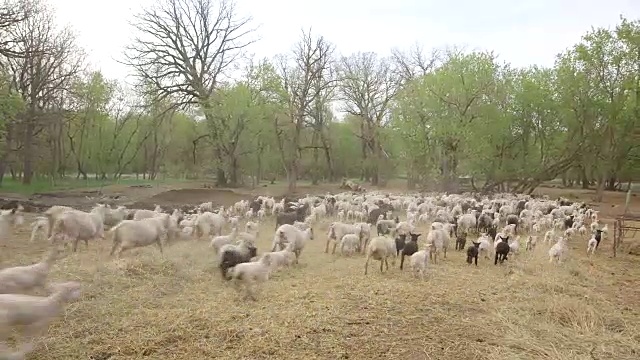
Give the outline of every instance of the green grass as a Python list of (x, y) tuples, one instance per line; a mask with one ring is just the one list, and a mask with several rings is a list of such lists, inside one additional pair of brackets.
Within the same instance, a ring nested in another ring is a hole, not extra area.
[(0, 194), (7, 193), (13, 193), (29, 195), (36, 193), (75, 189), (99, 187), (116, 184), (133, 185), (166, 183), (172, 181), (168, 179), (152, 180), (137, 179), (134, 177), (128, 177), (115, 181), (110, 179), (106, 180), (98, 180), (91, 178), (86, 180), (69, 177), (62, 179), (57, 179), (53, 181), (49, 179), (33, 178), (31, 185), (23, 185), (20, 179), (14, 180), (9, 177), (5, 177), (0, 188)]

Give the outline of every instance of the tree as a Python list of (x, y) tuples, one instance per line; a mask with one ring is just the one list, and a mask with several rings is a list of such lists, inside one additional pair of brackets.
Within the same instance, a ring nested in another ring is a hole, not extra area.
[(157, 102), (168, 100), (174, 108), (198, 108), (212, 126), (209, 134), (211, 142), (214, 146), (215, 157), (219, 162), (217, 173), (217, 182), (222, 186), (228, 182), (225, 171), (226, 151), (220, 145), (227, 141), (226, 132), (222, 129), (227, 126), (224, 119), (215, 118), (213, 110), (216, 101), (215, 92), (219, 87), (225, 76), (230, 76), (230, 72), (247, 46), (255, 41), (249, 37), (254, 30), (249, 27), (251, 19), (237, 17), (234, 0), (162, 0), (154, 6), (144, 10), (136, 16), (132, 25), (140, 34), (126, 50), (124, 63), (132, 67), (140, 81), (151, 86), (142, 89)]
[(340, 82), (339, 89), (340, 99), (345, 102), (344, 111), (359, 118), (361, 123), (359, 137), (362, 143), (362, 154), (364, 162), (363, 173), (363, 178), (371, 181), (372, 185), (378, 185), (379, 179), (379, 165), (383, 158), (384, 151), (383, 146), (379, 139), (381, 127), (385, 127), (388, 122), (393, 99), (398, 88), (398, 80), (394, 73), (391, 63), (388, 59), (380, 59), (373, 53), (358, 53), (347, 57), (342, 57), (339, 67), (339, 74)]
[(307, 32), (303, 31), (301, 39), (297, 44), (290, 56), (281, 56), (279, 60), (279, 70), (282, 83), (281, 100), (284, 105), (284, 112), (281, 116), (274, 119), (277, 142), (288, 180), (288, 190), (294, 193), (299, 175), (301, 154), (305, 147), (302, 142), (303, 138), (303, 131), (308, 123), (308, 119), (313, 115), (313, 107), (318, 101), (322, 102), (322, 97), (334, 81), (329, 73), (332, 65), (334, 47), (322, 37), (313, 38), (311, 31)]

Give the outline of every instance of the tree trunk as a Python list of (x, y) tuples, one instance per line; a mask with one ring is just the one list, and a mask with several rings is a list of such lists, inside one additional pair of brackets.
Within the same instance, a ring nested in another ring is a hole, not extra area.
[(288, 173), (288, 192), (291, 194), (295, 193), (297, 187), (298, 169), (298, 165), (299, 161), (297, 156), (295, 156), (290, 165)]
[(24, 140), (23, 149), (23, 176), (22, 183), (25, 185), (29, 185), (32, 183), (33, 171), (33, 136), (35, 129), (34, 121), (33, 117), (33, 113), (28, 115), (28, 116), (25, 128)]
[(588, 179), (586, 174), (586, 170), (584, 167), (580, 167), (580, 175), (581, 179), (582, 189), (589, 189), (589, 179)]
[(216, 186), (221, 187), (225, 187), (229, 184), (228, 183), (225, 172), (222, 166), (218, 166), (217, 170), (216, 171)]
[(231, 160), (229, 186), (234, 187), (238, 186), (238, 170), (239, 170), (237, 158), (233, 155)]
[(331, 151), (329, 143), (324, 135), (321, 134), (321, 143), (322, 141), (325, 157), (325, 159), (327, 163), (329, 182), (335, 182), (335, 171), (333, 165), (333, 160), (331, 155)]

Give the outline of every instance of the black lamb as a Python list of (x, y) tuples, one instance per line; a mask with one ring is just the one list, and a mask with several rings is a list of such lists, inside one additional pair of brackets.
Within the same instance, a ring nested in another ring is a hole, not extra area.
[(410, 237), (409, 241), (405, 243), (403, 249), (402, 247), (401, 257), (400, 268), (402, 271), (403, 267), (404, 261), (405, 256), (410, 256), (417, 252), (418, 250), (418, 245), (417, 243), (418, 239), (421, 235), (422, 234), (417, 234), (409, 233)]

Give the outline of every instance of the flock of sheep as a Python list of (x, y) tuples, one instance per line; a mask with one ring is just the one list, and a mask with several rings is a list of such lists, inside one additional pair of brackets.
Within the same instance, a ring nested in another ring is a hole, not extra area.
[[(83, 241), (88, 248), (90, 240), (110, 238), (113, 243), (110, 254), (120, 256), (125, 250), (156, 244), (162, 253), (163, 246), (179, 240), (208, 238), (223, 279), (234, 280), (234, 285), (245, 287), (247, 297), (255, 300), (259, 284), (268, 280), (273, 272), (297, 264), (306, 244), (314, 239), (314, 230), (331, 220), (326, 235), (325, 252), (350, 256), (360, 253), (365, 255), (364, 272), (366, 276), (371, 259), (379, 261), (381, 272), (400, 257), (400, 269), (404, 268), (405, 256), (413, 273), (424, 278), (430, 262), (437, 264), (440, 257), (446, 258), (450, 245), (455, 242), (455, 250), (464, 250), (468, 236), (479, 236), (466, 250), (466, 262), (477, 266), (479, 256), (492, 257), (496, 265), (505, 261), (510, 254), (519, 252), (522, 239), (526, 250), (531, 250), (540, 242), (551, 245), (548, 251), (550, 261), (562, 262), (568, 251), (568, 240), (592, 233), (586, 245), (588, 255), (594, 253), (607, 230), (598, 219), (598, 213), (582, 203), (573, 203), (564, 199), (552, 200), (521, 195), (499, 194), (490, 197), (473, 195), (399, 195), (346, 192), (276, 201), (273, 197), (260, 196), (252, 201), (243, 200), (227, 208), (215, 209), (211, 201), (192, 208), (176, 209), (166, 213), (158, 205), (154, 210), (115, 208), (99, 203), (88, 213), (65, 206), (53, 206), (31, 224), (31, 242), (45, 234), (52, 246), (43, 260), (37, 264), (1, 269), (0, 277), (0, 358), (21, 359), (34, 348), (34, 340), (46, 330), (51, 319), (62, 311), (64, 305), (79, 298), (81, 287), (78, 282), (48, 283), (47, 276), (55, 261), (68, 254), (60, 246), (70, 244), (73, 252), (77, 251), (78, 242)], [(259, 255), (256, 245), (259, 234), (259, 224), (269, 217), (275, 217), (276, 228), (271, 248)], [(6, 236), (23, 222), (22, 207), (0, 211), (0, 235)], [(5, 343), (11, 330), (21, 326), (24, 338), (16, 351), (10, 351)], [(47, 289), (49, 296), (25, 295), (36, 289)], [(429, 229), (423, 244), (417, 243), (422, 236), (417, 229)], [(245, 222), (243, 231), (238, 231), (241, 219)], [(225, 228), (230, 228), (229, 234), (222, 234)]]

